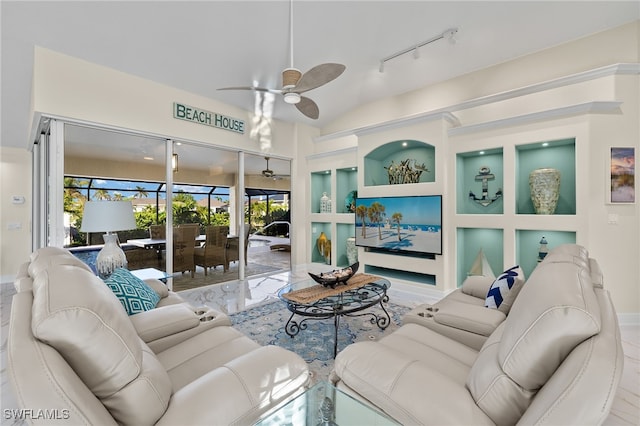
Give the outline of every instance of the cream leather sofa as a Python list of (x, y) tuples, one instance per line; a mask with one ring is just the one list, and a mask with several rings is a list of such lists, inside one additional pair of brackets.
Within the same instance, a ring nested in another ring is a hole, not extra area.
[(252, 424), (264, 411), (304, 390), (310, 378), (306, 362), (294, 353), (275, 346), (261, 346), (233, 328), (225, 315), (209, 309), (196, 309), (183, 302), (179, 296), (152, 282), (163, 297), (155, 309), (129, 316), (111, 290), (87, 266), (64, 249), (44, 248), (32, 254), (31, 261), (22, 266), (15, 284), (17, 292), (13, 297), (8, 340), (8, 372), (19, 406), (33, 413), (33, 424), (152, 425), (203, 425)]
[(527, 280), (506, 317), (478, 350), (427, 327), (414, 323), (407, 324), (377, 342), (361, 342), (348, 346), (336, 358), (331, 380), (342, 390), (377, 407), (405, 425), (511, 425), (515, 424), (576, 425), (601, 424), (609, 412), (622, 373), (623, 354), (616, 314), (608, 293), (602, 286), (602, 276), (595, 260), (590, 259), (586, 250), (578, 245), (565, 245), (552, 250)]
[(435, 304), (422, 304), (413, 309), (403, 317), (403, 324), (415, 323), (426, 327), (477, 350), (481, 349), (486, 340), (505, 319), (525, 280), (522, 270), (517, 268), (518, 275), (514, 278), (515, 282), (513, 287), (497, 309), (485, 309), (485, 300), (495, 278), (482, 276), (470, 276), (466, 278), (461, 287), (450, 293)]

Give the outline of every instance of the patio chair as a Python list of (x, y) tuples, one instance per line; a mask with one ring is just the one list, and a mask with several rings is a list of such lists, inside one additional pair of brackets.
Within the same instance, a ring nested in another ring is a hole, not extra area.
[[(227, 247), (227, 260), (230, 262), (234, 262), (239, 260), (239, 238), (235, 238), (229, 240)], [(247, 251), (250, 232), (251, 227), (250, 224), (244, 224), (241, 229), (241, 232), (244, 231), (244, 237), (245, 235), (244, 244), (244, 252), (245, 266), (248, 262)]]
[(151, 239), (166, 239), (166, 230), (165, 225), (150, 225), (149, 228), (149, 235)]
[(205, 276), (208, 274), (208, 269), (212, 267), (214, 268), (219, 265), (223, 265), (223, 271), (227, 272), (229, 265), (226, 254), (227, 236), (229, 230), (228, 226), (211, 225), (205, 228), (205, 235), (206, 239), (203, 246), (195, 248), (195, 264), (204, 268)]
[(195, 242), (197, 233), (197, 229), (194, 227), (174, 227), (173, 232), (173, 272), (180, 272), (191, 271), (191, 278), (194, 278), (195, 274)]
[[(196, 229), (196, 237), (201, 234), (200, 233), (200, 224), (198, 223), (186, 223), (182, 224), (178, 224), (177, 227), (180, 228), (188, 227), (192, 227)], [(201, 245), (201, 241), (196, 240), (195, 243), (195, 247), (200, 247)]]

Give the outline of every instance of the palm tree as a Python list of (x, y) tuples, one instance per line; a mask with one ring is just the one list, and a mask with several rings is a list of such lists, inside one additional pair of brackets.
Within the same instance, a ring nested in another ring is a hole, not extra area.
[(143, 198), (148, 197), (148, 193), (145, 189), (145, 188), (140, 186), (136, 186), (136, 191), (134, 195), (134, 198)]
[(381, 230), (381, 224), (383, 219), (385, 215), (385, 206), (380, 203), (376, 201), (372, 203), (368, 210), (368, 217), (372, 223), (377, 223), (378, 227), (378, 239), (380, 240), (382, 239)]
[(118, 192), (115, 192), (113, 198), (113, 200), (120, 201), (122, 201), (124, 198), (122, 194)]
[(361, 218), (362, 222), (362, 237), (366, 239), (366, 223), (367, 211), (367, 207), (363, 205), (358, 205), (355, 213), (358, 218)]
[(93, 198), (97, 200), (109, 200), (111, 199), (111, 195), (110, 195), (108, 190), (103, 189), (99, 189), (95, 191)]
[(392, 216), (392, 221), (397, 224), (398, 236), (398, 241), (401, 241), (401, 235), (400, 230), (401, 232), (400, 225), (400, 221), (401, 223), (403, 217), (401, 212), (394, 212)]

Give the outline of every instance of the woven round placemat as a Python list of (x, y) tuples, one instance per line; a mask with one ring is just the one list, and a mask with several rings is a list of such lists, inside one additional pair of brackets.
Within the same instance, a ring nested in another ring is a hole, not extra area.
[(335, 288), (327, 287), (319, 284), (314, 286), (285, 293), (282, 297), (283, 297), (296, 303), (305, 304), (313, 303), (314, 302), (327, 297), (337, 295), (348, 290), (359, 288), (365, 285), (382, 279), (382, 277), (368, 274), (360, 273), (361, 274), (356, 274), (347, 281), (346, 284), (338, 284)]

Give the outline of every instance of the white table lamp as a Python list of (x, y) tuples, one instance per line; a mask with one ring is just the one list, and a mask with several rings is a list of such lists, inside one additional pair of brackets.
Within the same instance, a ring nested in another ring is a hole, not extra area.
[(117, 234), (112, 233), (116, 231), (135, 229), (136, 224), (133, 212), (133, 207), (131, 201), (88, 201), (85, 203), (81, 228), (81, 232), (107, 232), (103, 236), (105, 244), (98, 254), (96, 261), (96, 267), (99, 275), (104, 278), (108, 277), (117, 268), (127, 266), (127, 260), (124, 251), (120, 248)]

